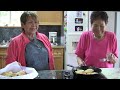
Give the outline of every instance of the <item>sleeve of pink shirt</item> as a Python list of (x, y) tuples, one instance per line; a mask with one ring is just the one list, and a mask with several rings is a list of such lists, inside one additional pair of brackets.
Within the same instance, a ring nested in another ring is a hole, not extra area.
[(118, 58), (118, 51), (117, 40), (116, 36), (113, 32), (113, 35), (111, 35), (111, 43), (110, 41), (111, 45), (110, 43), (112, 49), (112, 53)]
[(89, 33), (85, 32), (80, 36), (80, 38), (76, 48), (75, 54), (79, 57), (84, 60), (85, 56), (85, 50), (88, 43), (89, 39), (86, 38), (88, 38), (87, 35)]
[(17, 52), (16, 54), (17, 47), (15, 47), (15, 45), (14, 41), (11, 41), (9, 47), (7, 49), (7, 54), (6, 61), (6, 65), (13, 62), (17, 60)]

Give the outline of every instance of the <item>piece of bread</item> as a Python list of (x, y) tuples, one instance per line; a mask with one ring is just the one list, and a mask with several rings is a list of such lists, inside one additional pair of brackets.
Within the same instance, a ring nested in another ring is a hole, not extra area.
[(18, 77), (19, 76), (27, 74), (26, 73), (26, 72), (22, 70), (16, 73)]
[(84, 70), (78, 70), (74, 72), (77, 74), (83, 74), (84, 72)]
[(92, 69), (85, 69), (87, 70), (78, 69), (78, 70), (74, 72), (77, 74), (89, 75), (98, 74), (97, 72), (96, 72)]
[(11, 71), (5, 72), (4, 71), (1, 75), (9, 77), (19, 76), (27, 74), (25, 71), (21, 70), (22, 71), (14, 72)]
[(95, 71), (92, 69), (86, 69), (85, 72), (87, 73), (91, 73)]
[(11, 77), (13, 76), (13, 72), (11, 71), (7, 71), (9, 72), (4, 72), (0, 75)]

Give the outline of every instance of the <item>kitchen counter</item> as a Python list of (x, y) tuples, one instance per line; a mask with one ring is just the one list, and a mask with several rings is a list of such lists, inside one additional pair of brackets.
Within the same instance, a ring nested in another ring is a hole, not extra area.
[(53, 45), (52, 48), (64, 48), (64, 46), (60, 45)]
[(106, 77), (108, 79), (120, 79), (120, 68), (101, 68), (102, 72)]
[(8, 46), (4, 45), (0, 45), (0, 48), (8, 48)]
[[(39, 74), (37, 78), (36, 76), (36, 79), (73, 79), (73, 75), (71, 71), (72, 70), (41, 70), (43, 71), (38, 71), (38, 75)], [(94, 78), (97, 79), (120, 79), (120, 68), (101, 68), (102, 72), (101, 71), (101, 76), (98, 77), (100, 78)], [(70, 78), (67, 77), (67, 78), (64, 76), (69, 73), (70, 74), (72, 75), (68, 77)]]
[[(52, 45), (52, 48), (64, 48), (64, 46), (62, 45)], [(0, 48), (8, 48), (8, 45), (0, 45)]]

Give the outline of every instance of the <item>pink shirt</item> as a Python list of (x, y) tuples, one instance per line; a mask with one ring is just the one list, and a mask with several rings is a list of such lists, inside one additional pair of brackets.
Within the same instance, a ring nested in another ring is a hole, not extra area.
[(117, 58), (118, 56), (117, 41), (115, 34), (112, 32), (105, 31), (105, 37), (101, 40), (96, 40), (93, 36), (93, 32), (91, 31), (86, 31), (88, 32), (83, 32), (83, 33), (80, 38), (80, 39), (76, 48), (76, 50), (75, 54), (82, 59), (83, 59), (88, 66), (93, 66), (101, 68), (112, 68), (113, 66), (114, 65), (107, 62), (100, 62), (100, 59), (106, 58), (106, 54), (110, 52), (114, 54)]
[[(18, 61), (20, 63), (22, 64), (20, 65), (26, 66), (25, 55), (25, 51), (26, 45), (31, 41), (24, 35), (26, 34), (22, 33), (21, 34), (13, 38), (12, 41), (11, 41), (9, 46), (7, 50), (6, 64), (13, 63), (11, 62)], [(46, 48), (47, 48), (49, 55), (49, 66), (51, 70), (54, 69), (54, 60), (52, 52), (52, 48), (50, 43), (48, 37), (41, 33), (36, 32), (38, 33), (36, 33), (36, 38), (41, 41), (42, 41)]]

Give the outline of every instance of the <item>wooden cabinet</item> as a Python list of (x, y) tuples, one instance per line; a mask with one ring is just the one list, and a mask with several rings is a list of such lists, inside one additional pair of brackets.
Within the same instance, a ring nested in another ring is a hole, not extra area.
[(55, 65), (55, 69), (58, 70), (63, 70), (64, 68), (64, 47), (62, 46), (55, 46), (51, 49), (53, 49), (54, 61)]
[(63, 25), (63, 11), (37, 11), (38, 18), (39, 20), (39, 24), (42, 25)]
[(5, 67), (5, 63), (6, 53), (7, 48), (0, 48), (0, 69), (4, 67)]

